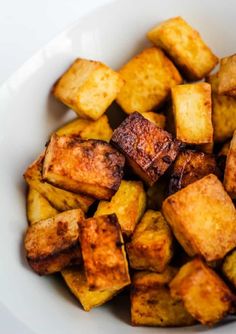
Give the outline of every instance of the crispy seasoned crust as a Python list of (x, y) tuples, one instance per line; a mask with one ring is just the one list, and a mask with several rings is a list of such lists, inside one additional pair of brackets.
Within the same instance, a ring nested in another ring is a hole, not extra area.
[(236, 97), (236, 54), (235, 54), (228, 57), (222, 58), (220, 62), (219, 76), (219, 80), (218, 93), (231, 96)]
[(219, 170), (217, 166), (215, 158), (213, 155), (205, 154), (206, 153), (190, 150), (181, 151), (176, 160), (170, 177), (169, 190), (169, 194), (172, 194), (179, 190), (196, 181), (209, 174), (214, 174), (219, 175)]
[(217, 274), (199, 259), (194, 259), (183, 266), (174, 278), (170, 283), (170, 289), (172, 297), (177, 298), (183, 301), (185, 307), (190, 314), (204, 325), (213, 325), (222, 319), (230, 310), (232, 305), (233, 295), (225, 284)]
[(218, 59), (204, 42), (199, 33), (195, 30), (182, 18), (180, 16), (172, 18), (165, 21), (148, 32), (147, 38), (157, 46), (162, 48), (171, 58), (175, 64), (179, 67), (186, 77), (191, 80), (198, 80), (204, 78), (215, 66), (218, 62)]
[(222, 267), (222, 270), (225, 276), (233, 285), (236, 289), (236, 249), (234, 249), (231, 253), (227, 254), (227, 255), (224, 260)]
[(233, 199), (236, 199), (236, 129), (235, 131), (232, 140), (231, 139), (229, 150), (227, 156), (225, 169), (224, 178), (224, 185), (226, 190)]
[(121, 231), (116, 215), (112, 214), (113, 215), (106, 215), (87, 219), (80, 225), (80, 237), (82, 253), (87, 281), (88, 281), (88, 285), (91, 290), (96, 290), (119, 289), (129, 284), (130, 282), (128, 267)]
[(29, 227), (27, 230), (24, 241), (26, 256), (29, 263), (33, 270), (42, 275), (49, 274), (59, 271), (68, 265), (81, 262), (81, 253), (79, 243), (79, 228), (78, 224), (84, 219), (83, 211), (79, 209), (66, 211), (48, 219), (39, 221)]
[(173, 254), (173, 239), (171, 231), (161, 213), (157, 211), (148, 210), (144, 215), (141, 221), (137, 226), (131, 239), (131, 242), (127, 244), (127, 249), (130, 266), (135, 269), (141, 269), (154, 271), (158, 272), (162, 272), (170, 261)]
[(59, 211), (63, 211), (72, 209), (81, 208), (85, 212), (87, 212), (88, 208), (95, 201), (92, 198), (81, 194), (76, 194), (56, 187), (42, 180), (42, 176), (43, 162), (45, 154), (44, 151), (37, 160), (35, 160), (27, 169), (24, 174), (25, 181), (29, 184), (28, 185), (40, 193), (44, 197), (49, 201), (49, 203)]
[(82, 140), (77, 136), (71, 135), (59, 136), (55, 134), (51, 137), (50, 143), (47, 148), (43, 168), (43, 179), (48, 182), (59, 187), (78, 193), (81, 192), (99, 199), (110, 199), (118, 189), (123, 175), (123, 169), (125, 161), (124, 156), (106, 142), (98, 140)]
[(162, 207), (162, 211), (167, 221), (171, 227), (176, 237), (187, 253), (191, 256), (198, 254), (202, 256), (208, 261), (214, 261), (223, 258), (225, 254), (236, 246), (236, 211), (232, 201), (224, 189), (222, 184), (215, 175), (210, 174), (191, 184), (174, 194), (168, 197), (164, 202)]
[(145, 271), (135, 273), (132, 280), (131, 297), (131, 318), (132, 324), (136, 326), (140, 325), (149, 326), (159, 326), (163, 327), (172, 326), (186, 326), (194, 324), (195, 320), (186, 310), (183, 305), (183, 303), (175, 298), (171, 297), (169, 289), (167, 284), (169, 283), (176, 273), (176, 269), (172, 267), (167, 267), (165, 271), (162, 274)]
[(126, 157), (128, 162), (136, 174), (137, 174), (146, 182), (150, 185), (153, 185), (162, 174), (164, 174), (170, 165), (175, 159), (178, 153), (180, 146), (180, 141), (174, 140), (168, 132), (156, 126), (145, 118), (140, 114), (135, 112), (125, 119), (121, 124), (114, 132), (111, 141)]

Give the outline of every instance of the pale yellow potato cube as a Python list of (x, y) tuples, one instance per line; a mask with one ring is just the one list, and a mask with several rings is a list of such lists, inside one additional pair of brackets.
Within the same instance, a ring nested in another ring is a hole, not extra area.
[(236, 199), (236, 131), (235, 131), (232, 139), (230, 145), (229, 150), (227, 155), (225, 171), (224, 176), (224, 185), (226, 190), (233, 199)]
[(166, 117), (162, 114), (159, 114), (155, 112), (147, 111), (149, 112), (143, 112), (142, 115), (144, 117), (148, 120), (153, 123), (157, 126), (163, 129), (165, 128), (166, 121)]
[(218, 90), (219, 94), (223, 94), (236, 97), (236, 54), (224, 58), (220, 60), (219, 78), (219, 85)]

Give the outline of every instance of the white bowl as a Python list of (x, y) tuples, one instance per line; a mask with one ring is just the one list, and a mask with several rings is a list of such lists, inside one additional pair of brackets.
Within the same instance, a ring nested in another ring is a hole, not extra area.
[(88, 313), (84, 312), (76, 301), (58, 279), (38, 276), (30, 270), (24, 258), (22, 244), (22, 237), (27, 225), (25, 213), (25, 189), (22, 174), (26, 167), (41, 151), (51, 131), (73, 116), (72, 112), (66, 112), (66, 108), (50, 97), (49, 92), (54, 82), (76, 56), (101, 60), (116, 69), (142, 48), (148, 44), (145, 34), (152, 26), (170, 17), (181, 15), (201, 32), (204, 39), (218, 56), (223, 56), (236, 52), (235, 40), (236, 22), (235, 17), (236, 1), (196, 0), (142, 0), (120, 0), (105, 6), (89, 14), (67, 30), (43, 48), (14, 74), (0, 89), (0, 149), (1, 154), (0, 183), (1, 200), (0, 249), (0, 302), (15, 317), (34, 333), (48, 334), (101, 333), (174, 333), (191, 333), (200, 332), (232, 334), (236, 332), (236, 324), (232, 322), (209, 329), (200, 326), (182, 329), (137, 328), (129, 326), (129, 308), (125, 300), (121, 307), (119, 299), (102, 307), (95, 309)]

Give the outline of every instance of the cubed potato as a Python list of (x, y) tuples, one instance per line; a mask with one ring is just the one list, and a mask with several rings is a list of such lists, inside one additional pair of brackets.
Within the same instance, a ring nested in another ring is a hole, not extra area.
[(215, 158), (213, 155), (205, 154), (206, 153), (190, 150), (185, 150), (180, 153), (177, 158), (174, 164), (172, 172), (170, 177), (169, 190), (169, 194), (175, 193), (177, 191), (196, 181), (209, 174), (214, 174), (219, 175), (219, 170), (217, 166)]
[(235, 54), (228, 57), (222, 58), (220, 62), (219, 77), (219, 83), (218, 90), (219, 94), (222, 94), (236, 97), (236, 54)]
[(130, 266), (135, 269), (140, 269), (149, 270), (159, 272), (165, 271), (164, 270), (171, 259), (173, 254), (173, 239), (171, 231), (164, 218), (160, 212), (151, 210), (148, 210), (144, 215), (140, 223), (137, 225), (133, 235), (132, 234), (131, 242), (127, 244), (127, 249)]
[(162, 206), (162, 204), (164, 200), (168, 195), (168, 188), (169, 180), (169, 176), (165, 175), (159, 179), (155, 184), (147, 189), (147, 209), (158, 210), (160, 210)]
[(194, 324), (196, 321), (186, 310), (183, 305), (183, 303), (175, 298), (171, 297), (168, 284), (174, 276), (177, 270), (173, 267), (169, 267), (162, 273), (155, 273), (146, 271), (135, 273), (132, 280), (131, 299), (131, 317), (132, 325), (137, 326), (158, 326), (162, 327), (173, 326), (186, 326)]
[(30, 224), (34, 224), (36, 222), (40, 220), (43, 220), (54, 216), (59, 213), (55, 208), (51, 206), (49, 202), (36, 190), (30, 187), (29, 187), (27, 199), (27, 215), (28, 221)]
[(79, 242), (79, 223), (84, 219), (84, 215), (81, 209), (72, 210), (66, 211), (48, 219), (39, 221), (32, 225), (28, 228), (25, 236), (24, 243), (26, 253), (26, 257), (30, 266), (31, 266), (34, 271), (41, 275), (45, 275), (60, 271), (65, 267), (72, 264), (76, 264), (81, 262), (81, 252)]
[(147, 111), (149, 112), (144, 112), (143, 111), (142, 116), (145, 118), (156, 125), (157, 126), (163, 129), (165, 128), (166, 121), (166, 117), (162, 114), (159, 114), (155, 112)]
[(82, 59), (76, 59), (70, 67), (55, 84), (53, 90), (55, 97), (77, 113), (81, 117), (96, 120), (101, 116), (115, 99), (123, 84), (123, 81), (118, 73), (114, 71), (103, 63), (97, 61)]
[(223, 142), (228, 139), (232, 137), (233, 133), (236, 128), (236, 98), (228, 96), (220, 95), (218, 94), (219, 76), (219, 72), (208, 77), (207, 80), (211, 85), (212, 89), (212, 119), (213, 127), (214, 141), (219, 142)]
[(171, 227), (176, 237), (189, 256), (193, 256), (197, 254), (201, 255), (208, 261), (214, 261), (223, 258), (225, 254), (236, 246), (236, 211), (233, 202), (224, 189), (222, 184), (215, 175), (211, 174), (189, 185), (166, 199), (163, 204), (162, 211), (167, 221)]
[(200, 259), (195, 259), (182, 266), (181, 268), (170, 284), (171, 297), (182, 300), (185, 307), (190, 314), (204, 325), (212, 325), (220, 321), (230, 310), (232, 306), (232, 301), (233, 297), (232, 294), (221, 278)]
[(38, 192), (49, 201), (50, 204), (59, 211), (64, 211), (72, 209), (81, 208), (85, 212), (87, 212), (88, 208), (95, 201), (92, 198), (81, 194), (76, 194), (56, 187), (42, 180), (42, 176), (43, 162), (45, 154), (44, 151), (37, 160), (35, 160), (27, 169), (24, 174), (24, 178), (28, 185)]
[(143, 180), (151, 186), (155, 183), (160, 176), (164, 173), (175, 159), (178, 153), (180, 146), (180, 142), (172, 138), (172, 135), (162, 129), (157, 127), (152, 123), (146, 119), (140, 114), (135, 112), (125, 119), (121, 124), (114, 132), (111, 141), (126, 157), (128, 162), (136, 174), (140, 176)]
[(98, 216), (110, 214), (115, 213), (118, 219), (121, 229), (122, 233), (127, 236), (130, 236), (133, 232), (136, 225), (139, 221), (143, 214), (146, 206), (146, 194), (144, 190), (142, 182), (138, 181), (127, 181), (123, 180), (116, 194), (112, 197), (110, 201), (100, 201), (94, 216)]
[(224, 185), (226, 190), (233, 199), (236, 199), (236, 129), (235, 131), (232, 140), (231, 139), (229, 150), (227, 156), (225, 169), (224, 178)]
[(130, 114), (136, 111), (141, 113), (149, 111), (160, 106), (165, 100), (169, 96), (171, 87), (182, 82), (182, 79), (178, 71), (172, 63), (159, 48), (152, 47), (144, 50), (133, 58), (121, 68), (119, 72), (125, 83), (119, 93), (116, 101), (126, 113)]
[(124, 156), (106, 142), (98, 140), (81, 140), (78, 136), (70, 135), (60, 136), (53, 134), (47, 148), (43, 166), (43, 179), (48, 182), (58, 187), (77, 193), (81, 192), (99, 199), (110, 199), (118, 189), (123, 175), (123, 169), (125, 161)]
[(70, 122), (59, 129), (56, 132), (59, 136), (64, 135), (77, 135), (81, 137), (81, 139), (98, 139), (103, 140), (109, 142), (111, 138), (113, 132), (110, 126), (108, 120), (108, 116), (104, 115), (97, 120), (98, 121), (93, 121), (80, 118), (78, 118)]
[(81, 247), (87, 281), (90, 290), (120, 289), (131, 283), (130, 280), (128, 266), (120, 225), (115, 214), (111, 214), (87, 219), (80, 226), (80, 234)]
[(213, 140), (213, 130), (211, 116), (211, 87), (208, 83), (200, 82), (201, 83), (188, 84), (175, 86), (172, 90), (173, 111), (176, 130), (176, 135), (177, 139), (189, 144), (200, 144), (211, 143)]
[(182, 18), (178, 16), (165, 21), (148, 32), (147, 36), (149, 40), (157, 46), (160, 47), (170, 56), (174, 63), (178, 66), (188, 79), (193, 80), (198, 80), (203, 78), (213, 69), (218, 62), (218, 59), (204, 42), (199, 33), (195, 30)]
[(236, 289), (236, 249), (235, 249), (225, 257), (222, 267), (223, 272), (225, 276), (233, 285)]
[(111, 299), (117, 294), (119, 290), (113, 289), (106, 289), (102, 291), (91, 291), (89, 288), (84, 270), (82, 266), (77, 267), (73, 267), (62, 270), (61, 273), (67, 285), (71, 291), (80, 302), (82, 306), (85, 311), (89, 311), (93, 308), (101, 305), (105, 303)]

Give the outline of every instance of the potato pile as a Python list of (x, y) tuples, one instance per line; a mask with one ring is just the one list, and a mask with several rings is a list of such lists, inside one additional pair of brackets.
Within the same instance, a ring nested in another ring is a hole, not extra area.
[[(153, 45), (135, 56), (117, 72), (98, 61), (77, 59), (55, 84), (53, 93), (57, 99), (76, 112), (80, 116), (51, 135), (44, 151), (26, 170), (24, 177), (29, 187), (27, 202), (27, 213), (29, 224), (24, 241), (26, 257), (31, 268), (41, 276), (61, 272), (66, 284), (86, 311), (103, 304), (122, 291), (130, 289), (131, 299), (131, 325), (162, 326), (188, 326), (198, 322), (210, 326), (218, 322), (226, 315), (235, 313), (236, 265), (236, 212), (234, 202), (236, 198), (236, 55), (222, 58), (218, 73), (209, 74), (219, 61), (203, 41), (199, 33), (180, 17), (174, 17), (151, 29), (146, 35)], [(106, 111), (114, 100), (128, 116), (115, 129), (111, 128)]]

